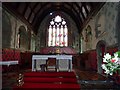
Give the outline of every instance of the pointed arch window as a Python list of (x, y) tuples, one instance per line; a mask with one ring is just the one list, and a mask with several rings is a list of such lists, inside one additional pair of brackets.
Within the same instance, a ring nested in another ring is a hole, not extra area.
[(68, 30), (65, 19), (64, 20), (61, 16), (57, 15), (56, 17), (55, 15), (55, 19), (54, 17), (50, 22), (48, 29), (48, 46), (62, 46), (60, 47), (64, 46), (68, 46)]

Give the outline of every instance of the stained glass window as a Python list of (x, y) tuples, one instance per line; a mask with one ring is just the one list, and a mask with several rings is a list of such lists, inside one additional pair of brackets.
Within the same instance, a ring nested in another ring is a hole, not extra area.
[(68, 46), (68, 29), (66, 23), (66, 22), (61, 16), (57, 15), (56, 17), (55, 15), (55, 19), (54, 17), (50, 22), (50, 24), (48, 28), (48, 46)]

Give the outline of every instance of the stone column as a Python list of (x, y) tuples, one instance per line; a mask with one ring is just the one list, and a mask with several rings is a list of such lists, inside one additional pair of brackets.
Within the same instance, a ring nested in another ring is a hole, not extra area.
[(118, 50), (120, 50), (120, 1), (117, 7), (116, 7), (118, 11), (116, 23), (116, 33), (118, 45)]

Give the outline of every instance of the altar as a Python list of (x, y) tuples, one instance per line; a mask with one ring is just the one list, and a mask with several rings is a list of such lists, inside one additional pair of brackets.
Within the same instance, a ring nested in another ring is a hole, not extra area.
[(40, 63), (38, 62), (41, 61), (47, 62), (45, 61), (49, 58), (56, 58), (57, 62), (57, 71), (72, 71), (72, 55), (33, 55), (32, 58), (32, 71), (36, 71), (37, 69), (36, 63), (37, 65), (39, 63), (39, 65), (43, 63)]

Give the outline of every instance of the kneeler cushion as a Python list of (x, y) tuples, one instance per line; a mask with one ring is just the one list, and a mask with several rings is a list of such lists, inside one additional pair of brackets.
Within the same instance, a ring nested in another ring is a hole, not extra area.
[(53, 83), (57, 82), (68, 83), (77, 83), (77, 79), (75, 78), (49, 78), (45, 77), (47, 78), (44, 78), (40, 77), (42, 78), (36, 77), (25, 77), (24, 80), (25, 84), (27, 82), (31, 82), (35, 83), (33, 82), (38, 83)]
[(71, 77), (69, 78), (74, 77), (75, 79), (76, 76), (74, 72), (28, 72), (24, 74), (24, 77), (68, 77), (66, 78)]
[(13, 90), (32, 90), (30, 89), (35, 90), (80, 90), (80, 85), (78, 84), (57, 84), (43, 83), (24, 83), (23, 86), (18, 87), (18, 86), (13, 87)]

